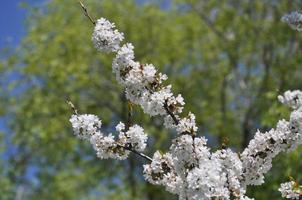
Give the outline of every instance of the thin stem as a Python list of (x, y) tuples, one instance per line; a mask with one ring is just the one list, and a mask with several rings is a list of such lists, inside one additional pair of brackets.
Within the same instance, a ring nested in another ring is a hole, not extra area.
[(174, 114), (169, 108), (167, 104), (167, 100), (164, 104), (164, 108), (166, 111), (172, 118), (175, 124), (178, 125), (179, 123), (179, 121)]
[(78, 115), (78, 111), (77, 110), (72, 102), (68, 100), (66, 100), (66, 103), (70, 106), (72, 110), (75, 115)]
[(96, 23), (94, 19), (92, 18), (87, 9), (85, 5), (80, 1), (79, 2), (79, 3), (83, 11), (85, 16), (89, 19), (92, 24), (95, 25)]
[(133, 113), (132, 115), (133, 108), (133, 104), (131, 102), (127, 102), (128, 113), (127, 116), (127, 121), (125, 129), (125, 131), (128, 131), (131, 126), (133, 125), (132, 121), (132, 117)]
[(137, 155), (138, 155), (143, 158), (151, 162), (153, 161), (152, 158), (142, 153), (135, 150), (130, 147), (122, 146), (124, 145), (118, 145), (121, 147), (125, 149), (126, 150), (128, 150)]
[[(132, 125), (133, 106), (131, 102), (127, 102), (128, 111), (126, 127), (125, 126), (125, 131), (128, 131), (129, 129)], [(139, 155), (139, 156), (144, 158), (149, 161), (152, 162), (152, 158), (150, 158), (150, 157), (131, 148), (131, 146), (125, 146), (118, 144), (118, 145), (126, 150), (128, 150), (135, 154)]]
[[(166, 109), (167, 114), (171, 116), (175, 124), (178, 125), (179, 123), (179, 121), (174, 114), (169, 108), (167, 102), (167, 100), (165, 100), (164, 107), (165, 111)], [(153, 91), (151, 91), (153, 90), (147, 87), (144, 88), (147, 90), (152, 94), (155, 92)]]

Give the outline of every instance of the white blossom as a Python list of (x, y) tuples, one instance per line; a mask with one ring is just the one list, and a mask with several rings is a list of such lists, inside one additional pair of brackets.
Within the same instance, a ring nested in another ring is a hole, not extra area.
[(202, 162), (207, 161), (210, 156), (210, 150), (207, 146), (207, 139), (204, 137), (195, 137), (194, 140), (194, 151), (196, 155), (196, 159), (201, 163), (204, 163)]
[[(257, 131), (247, 148), (239, 155), (230, 149), (223, 149), (211, 152), (207, 144), (206, 138), (197, 136), (197, 129), (195, 115), (190, 112), (186, 118), (182, 116), (184, 101), (182, 96), (173, 94), (171, 85), (163, 85), (168, 76), (157, 71), (153, 64), (142, 64), (135, 60), (134, 49), (132, 43), (127, 43), (122, 46), (119, 45), (123, 39), (123, 33), (119, 33), (114, 24), (103, 18), (97, 21), (93, 35), (93, 41), (96, 48), (105, 52), (116, 52), (112, 65), (112, 69), (118, 83), (124, 87), (126, 98), (134, 104), (139, 105), (145, 113), (151, 116), (162, 116), (165, 128), (174, 129), (178, 134), (173, 141), (167, 153), (155, 152), (152, 159), (148, 158), (151, 162), (144, 165), (144, 178), (152, 184), (160, 185), (173, 194), (177, 194), (180, 200), (195, 200), (228, 199), (252, 200), (245, 195), (247, 185), (261, 185), (264, 181), (264, 175), (272, 168), (272, 159), (277, 156), (280, 152), (293, 150), (302, 143), (302, 91), (286, 91), (283, 96), (277, 97), (280, 101), (293, 109), (289, 121), (280, 120), (275, 128), (265, 132)], [(147, 135), (139, 125), (126, 125), (120, 121), (115, 128), (118, 133), (117, 139), (112, 133), (106, 135), (100, 131), (102, 123), (96, 115), (72, 115), (70, 121), (76, 136), (82, 139), (89, 139), (99, 158), (104, 159), (110, 158), (122, 160), (127, 158), (131, 151), (138, 153), (145, 150), (147, 143)], [(302, 18), (300, 13), (294, 12), (285, 16), (281, 19), (295, 29), (302, 30)], [(284, 183), (280, 189), (283, 197), (295, 199), (299, 197), (290, 183)]]
[[(176, 129), (177, 125), (175, 123), (173, 119), (170, 115), (166, 115), (164, 118), (164, 126), (168, 129)], [(177, 115), (174, 116), (177, 118), (179, 118), (179, 116)]]
[(185, 134), (180, 136), (173, 140), (172, 144), (170, 148), (171, 154), (173, 155), (174, 165), (175, 163), (175, 168), (179, 174), (181, 174), (185, 173), (186, 167), (192, 167), (197, 164), (195, 163), (197, 162), (196, 157), (194, 150), (193, 138), (189, 135)]
[(159, 185), (163, 185), (166, 189), (168, 191), (172, 193), (177, 194), (182, 197), (184, 190), (184, 186), (183, 179), (177, 175), (174, 169), (172, 155), (168, 153), (163, 155), (158, 151), (156, 151), (153, 156), (152, 160), (153, 161), (149, 164), (144, 165), (144, 173), (145, 179), (149, 182), (153, 184)]
[(97, 116), (89, 114), (84, 114), (82, 115), (72, 115), (70, 119), (74, 132), (77, 137), (81, 139), (85, 139), (89, 140), (96, 152), (98, 157), (102, 159), (106, 159), (111, 158), (122, 160), (127, 158), (130, 153), (127, 148), (130, 148), (135, 151), (140, 152), (144, 151), (148, 137), (144, 132), (143, 128), (137, 125), (132, 125), (126, 132), (125, 128), (125, 124), (121, 122), (116, 126), (116, 129), (119, 133), (119, 137), (117, 141), (112, 134), (106, 135), (100, 131), (101, 127), (101, 121)]
[(280, 152), (285, 151), (290, 151), (294, 149), (302, 143), (302, 110), (299, 108), (298, 110), (294, 110), (291, 114), (289, 122), (285, 120), (280, 120), (277, 125), (276, 129), (272, 129), (266, 133), (262, 133), (258, 131), (255, 136), (250, 142), (248, 146), (241, 155), (242, 160), (245, 171), (245, 185), (261, 185), (264, 181), (264, 174), (270, 170), (272, 166), (272, 159), (277, 156)]
[(294, 184), (296, 184), (292, 181), (290, 182), (282, 183), (280, 186), (279, 190), (284, 198), (291, 199), (299, 200), (302, 195), (297, 192), (293, 187)]
[(146, 180), (147, 180), (151, 183), (156, 184), (162, 184), (166, 181), (163, 180), (173, 171), (173, 163), (172, 159), (171, 154), (166, 154), (162, 155), (159, 151), (156, 151), (153, 156), (151, 164), (148, 164), (144, 165), (144, 173)]
[(153, 64), (145, 64), (147, 65), (143, 65), (142, 76), (144, 77), (144, 81), (148, 82), (146, 83), (151, 83), (155, 81), (156, 77), (157, 70), (155, 68)]
[(195, 115), (193, 113), (189, 113), (187, 118), (184, 118), (180, 120), (178, 125), (177, 126), (177, 132), (179, 133), (183, 133), (185, 132), (190, 133), (197, 132), (197, 128), (198, 129), (195, 122)]
[(207, 158), (206, 157), (194, 168), (189, 172), (187, 178), (189, 199), (211, 199), (215, 198), (222, 199), (230, 199), (231, 196), (243, 199), (247, 197), (244, 196), (245, 192), (245, 188), (240, 184), (240, 180), (242, 176), (242, 164), (237, 154), (233, 152), (229, 149), (225, 150), (221, 150), (217, 151)]
[(167, 113), (164, 107), (164, 105), (167, 99), (171, 98), (173, 95), (171, 91), (171, 85), (168, 85), (160, 90), (151, 94), (147, 96), (148, 95), (143, 96), (140, 103), (144, 112), (152, 116), (161, 115), (167, 115)]
[(88, 114), (84, 114), (82, 115), (72, 115), (70, 119), (70, 121), (72, 125), (74, 133), (78, 138), (83, 139), (88, 139), (99, 129), (100, 129), (102, 124), (98, 117), (94, 115)]
[(302, 14), (300, 12), (296, 11), (292, 12), (283, 16), (281, 19), (282, 21), (286, 23), (293, 29), (298, 31), (302, 31)]
[(110, 23), (107, 19), (101, 18), (97, 20), (94, 30), (92, 38), (95, 48), (101, 51), (108, 52), (114, 52), (118, 50), (120, 42), (124, 39), (123, 33), (121, 33), (114, 29), (115, 27), (114, 23)]
[(132, 149), (136, 150), (134, 151), (143, 152), (146, 147), (147, 138), (148, 138), (146, 133), (145, 135), (143, 128), (137, 125), (131, 126), (128, 131), (124, 132), (124, 127), (119, 124), (119, 126), (117, 126), (117, 130), (121, 130), (119, 135), (119, 139), (121, 143), (125, 146), (129, 146), (130, 145)]
[(116, 131), (119, 132), (123, 132), (125, 129), (125, 124), (123, 122), (119, 122), (116, 126)]
[(295, 91), (286, 91), (283, 96), (279, 95), (278, 98), (280, 102), (294, 109), (297, 109), (302, 106), (302, 92), (298, 90), (293, 90)]
[(107, 135), (109, 136), (105, 136), (99, 132), (95, 134), (90, 138), (90, 141), (99, 158), (104, 159), (112, 158), (115, 159), (123, 160), (127, 158), (130, 152), (124, 149), (117, 144), (112, 134)]
[[(162, 85), (163, 81), (167, 80), (167, 76), (161, 73), (158, 73), (154, 65), (150, 64), (142, 64), (134, 60), (135, 59), (134, 52), (134, 46), (130, 43), (126, 43), (116, 51), (116, 56), (114, 59), (112, 64), (112, 68), (118, 82), (125, 87), (127, 99), (136, 104), (140, 105), (144, 112), (152, 116), (160, 115), (165, 117), (169, 115), (166, 110), (167, 108), (175, 115), (182, 112), (183, 109), (184, 101), (181, 95), (175, 96), (174, 95), (171, 90), (172, 89), (171, 85), (165, 86)], [(193, 128), (196, 132), (197, 128), (194, 126)]]

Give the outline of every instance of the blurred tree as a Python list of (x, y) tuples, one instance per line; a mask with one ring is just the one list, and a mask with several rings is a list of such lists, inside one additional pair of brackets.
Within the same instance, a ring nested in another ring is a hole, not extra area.
[[(170, 199), (174, 198), (160, 188), (144, 183), (141, 173), (143, 161), (134, 156), (124, 162), (102, 161), (97, 159), (91, 147), (85, 143), (79, 141), (72, 136), (68, 120), (71, 112), (65, 103), (65, 99), (71, 99), (80, 111), (100, 115), (108, 132), (112, 131), (116, 122), (126, 118), (128, 112), (122, 89), (117, 85), (111, 72), (111, 59), (95, 51), (91, 44), (90, 37), (93, 27), (82, 14), (79, 5), (71, 0), (62, 1), (53, 0), (38, 8), (29, 8), (31, 13), (27, 21), (28, 33), (14, 55), (4, 61), (0, 68), (7, 74), (14, 74), (13, 81), (10, 75), (6, 75), (9, 97), (1, 94), (3, 105), (7, 105), (4, 110), (10, 117), (12, 135), (4, 134), (13, 144), (14, 152), (9, 158), (1, 175), (7, 192), (1, 194), (1, 199), (11, 199), (21, 195), (26, 199)], [(219, 1), (179, 0), (171, 2), (171, 6), (160, 7), (161, 1), (149, 1), (141, 6), (131, 0), (87, 0), (85, 3), (94, 17), (105, 17), (116, 23), (120, 30), (124, 32), (126, 40), (134, 43), (137, 60), (154, 64), (162, 71), (168, 74), (176, 92), (183, 94), (187, 104), (187, 111), (192, 110), (196, 115), (202, 134), (206, 134), (212, 147), (218, 146), (228, 137), (230, 147), (240, 150), (245, 147), (257, 128), (265, 129), (273, 126), (278, 119), (287, 116), (287, 110), (279, 105), (276, 100), (277, 95), (288, 89), (301, 89), (302, 83), (299, 77), (302, 73), (299, 64), (302, 58), (300, 54), (301, 35), (280, 22), (281, 16), (290, 10), (301, 8), (302, 4), (298, 1), (277, 1), (249, 0), (242, 1), (226, 0)], [(281, 156), (275, 164), (274, 170), (268, 175), (269, 182), (250, 191), (256, 199), (281, 198), (276, 188), (278, 184), (294, 171), (300, 170), (299, 160), (301, 149), (287, 156)], [(156, 148), (167, 149), (174, 133), (168, 133), (162, 129), (160, 119), (156, 118), (149, 119), (136, 107), (133, 120), (144, 126), (152, 137), (149, 142), (150, 155)]]

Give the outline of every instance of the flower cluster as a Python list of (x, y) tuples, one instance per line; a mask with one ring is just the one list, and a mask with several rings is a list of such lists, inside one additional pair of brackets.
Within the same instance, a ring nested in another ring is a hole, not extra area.
[[(127, 99), (133, 103), (141, 106), (144, 112), (152, 116), (160, 115), (167, 119), (165, 125), (170, 128), (177, 128), (178, 132), (181, 133), (190, 127), (190, 132), (196, 132), (197, 128), (195, 124), (195, 116), (191, 113), (188, 119), (181, 119), (178, 114), (182, 113), (183, 107), (185, 103), (181, 95), (180, 94), (176, 96), (171, 91), (171, 85), (165, 86), (162, 84), (167, 78), (166, 74), (159, 73), (152, 64), (142, 64), (134, 60), (135, 58), (133, 45), (131, 43), (127, 43), (121, 46), (118, 44), (124, 39), (120, 36), (118, 42), (112, 42), (116, 41), (117, 35), (121, 35), (118, 31), (113, 29), (115, 26), (106, 20), (102, 18), (96, 22), (96, 24), (93, 35), (93, 42), (98, 41), (102, 38), (106, 38), (106, 42), (105, 44), (97, 42), (99, 45), (95, 45), (96, 48), (101, 51), (111, 52), (115, 52), (116, 56), (113, 61), (112, 68), (118, 82), (125, 87), (126, 95)], [(174, 120), (169, 120), (173, 114)], [(179, 123), (181, 124), (179, 128), (176, 127)], [(111, 38), (106, 37), (111, 35)]]
[(145, 135), (143, 128), (137, 125), (134, 125), (129, 128), (129, 130), (125, 131), (125, 126), (124, 124), (120, 122), (117, 126), (116, 129), (119, 133), (119, 143), (126, 147), (129, 147), (134, 150), (138, 152), (143, 152), (146, 147), (146, 143), (148, 138), (146, 133)]
[(298, 188), (295, 188), (295, 184), (297, 184), (293, 181), (289, 181), (291, 182), (282, 183), (280, 186), (279, 190), (284, 198), (299, 200), (302, 196), (301, 191), (299, 192)]
[[(120, 45), (123, 39), (123, 34), (114, 29), (115, 25), (102, 18), (97, 21), (93, 35), (93, 43), (99, 51), (112, 52), (116, 54), (112, 64), (112, 69), (118, 83), (125, 88), (127, 99), (133, 103), (139, 105), (145, 113), (151, 116), (162, 116), (166, 128), (173, 129), (179, 134), (173, 141), (167, 153), (155, 152), (152, 159), (148, 157), (149, 163), (144, 165), (144, 178), (152, 184), (161, 185), (165, 187), (167, 191), (178, 195), (180, 199), (200, 200), (223, 199), (250, 200), (245, 194), (247, 185), (261, 185), (264, 181), (264, 176), (272, 166), (272, 159), (281, 152), (292, 150), (302, 143), (302, 91), (289, 91), (278, 97), (280, 101), (294, 109), (290, 116), (290, 121), (280, 120), (276, 128), (264, 133), (258, 131), (245, 150), (240, 155), (229, 149), (223, 149), (211, 152), (207, 145), (207, 140), (203, 137), (197, 137), (198, 128), (195, 121), (195, 115), (190, 112), (186, 118), (182, 116), (184, 100), (180, 94), (176, 95), (173, 94), (171, 85), (164, 85), (167, 76), (157, 71), (153, 64), (142, 64), (135, 60), (134, 48), (131, 43)], [(147, 136), (142, 128), (136, 125), (129, 127), (122, 123), (117, 124), (116, 129), (119, 134), (117, 139), (111, 134), (106, 136), (100, 132), (101, 122), (95, 115), (73, 115), (70, 120), (76, 136), (85, 139), (89, 139), (100, 158), (107, 158), (126, 159), (130, 151), (141, 152), (146, 148)], [(300, 29), (301, 16), (297, 13), (283, 17), (283, 20), (291, 25), (295, 24), (295, 29)], [(291, 186), (284, 183), (281, 187), (282, 195), (287, 197), (296, 198)]]
[(184, 118), (179, 123), (176, 128), (177, 132), (182, 133), (193, 133), (197, 132), (198, 128), (196, 125), (195, 120), (195, 115), (191, 113), (190, 114), (189, 112), (188, 117)]
[(144, 165), (144, 172), (146, 180), (153, 184), (162, 185), (166, 188), (166, 190), (178, 195), (180, 199), (188, 199), (192, 200), (207, 199), (211, 199), (215, 198), (220, 199), (231, 199), (231, 197), (235, 197), (238, 199), (250, 199), (245, 196), (245, 188), (241, 185), (240, 181), (242, 178), (242, 164), (237, 154), (228, 149), (219, 150), (211, 154), (206, 146), (206, 141), (202, 138), (193, 138), (188, 135), (184, 135), (174, 140), (169, 153), (162, 155), (158, 152), (154, 153), (153, 160), (150, 164)]
[(161, 185), (165, 186), (167, 190), (173, 193), (175, 193), (179, 192), (179, 191), (183, 185), (183, 181), (182, 181), (181, 177), (177, 176), (177, 175), (174, 170), (173, 161), (172, 155), (169, 153), (167, 153), (163, 155), (158, 151), (154, 153), (153, 158), (151, 163), (147, 165), (144, 165), (144, 175), (147, 181), (148, 181), (153, 184)]
[(137, 125), (133, 125), (127, 130), (125, 130), (125, 125), (121, 122), (116, 126), (116, 130), (120, 133), (117, 140), (112, 134), (105, 135), (100, 131), (102, 123), (97, 116), (84, 114), (82, 115), (75, 114), (71, 116), (70, 121), (72, 125), (74, 133), (78, 138), (83, 139), (89, 140), (97, 154), (98, 158), (105, 159), (112, 158), (122, 160), (127, 158), (130, 152), (128, 151), (130, 150), (138, 152), (142, 152), (146, 148), (147, 136), (144, 132), (143, 128)]
[(100, 51), (109, 52), (116, 51), (119, 47), (120, 42), (121, 42), (124, 38), (123, 34), (114, 29), (115, 25), (107, 20), (103, 18), (100, 18), (96, 23), (93, 34), (93, 42), (96, 48), (100, 50)]
[(302, 31), (302, 14), (300, 12), (296, 11), (292, 12), (283, 16), (281, 19), (282, 21), (286, 23), (293, 29), (298, 31)]
[(302, 107), (302, 92), (298, 90), (293, 90), (295, 91), (286, 91), (284, 94), (284, 96), (279, 95), (278, 98), (280, 102), (292, 108), (293, 109), (299, 109), (297, 108)]
[(241, 155), (242, 160), (245, 173), (244, 184), (249, 185), (261, 185), (264, 181), (264, 174), (270, 170), (272, 166), (272, 159), (276, 156), (283, 151), (289, 151), (295, 149), (298, 145), (302, 143), (302, 110), (300, 102), (302, 101), (301, 91), (288, 91), (283, 96), (279, 96), (279, 100), (284, 103), (296, 109), (291, 114), (289, 121), (284, 120), (280, 120), (277, 125), (276, 129), (272, 129), (265, 133), (257, 132), (253, 140), (251, 140), (248, 146)]
[[(171, 85), (166, 86), (162, 84), (167, 78), (167, 76), (158, 72), (152, 64), (142, 64), (135, 61), (134, 48), (132, 44), (127, 43), (118, 48), (111, 51), (116, 52), (116, 56), (113, 61), (112, 68), (118, 82), (125, 87), (126, 92), (126, 96), (132, 103), (140, 105), (145, 113), (154, 116), (159, 115), (164, 117), (164, 127), (175, 129), (180, 135), (173, 142), (168, 153), (161, 155), (158, 151), (154, 154), (152, 162), (144, 166), (144, 173), (146, 178), (150, 183), (162, 185), (169, 191), (179, 195), (180, 199), (202, 199), (210, 199), (215, 197), (228, 199), (232, 196), (238, 196), (238, 198), (244, 198), (245, 189), (240, 186), (239, 179), (242, 174), (240, 161), (236, 153), (231, 153), (231, 150), (224, 150), (211, 154), (209, 148), (206, 147), (206, 139), (203, 137), (196, 137), (196, 133), (198, 129), (195, 122), (195, 115), (190, 112), (186, 118), (179, 115), (183, 112), (184, 101), (181, 95), (176, 96), (172, 93), (172, 89)], [(229, 160), (233, 161), (240, 166), (230, 166), (225, 163), (233, 163)], [(124, 126), (120, 125), (117, 129), (122, 130)], [(99, 35), (98, 30), (93, 35)], [(103, 50), (102, 46), (99, 50)], [(112, 29), (112, 36), (114, 34)], [(128, 137), (121, 137), (122, 139)]]
[(78, 138), (83, 139), (88, 139), (98, 131), (101, 127), (102, 123), (97, 116), (89, 114), (85, 114), (81, 115), (72, 115), (70, 119), (70, 121), (72, 125), (74, 133)]

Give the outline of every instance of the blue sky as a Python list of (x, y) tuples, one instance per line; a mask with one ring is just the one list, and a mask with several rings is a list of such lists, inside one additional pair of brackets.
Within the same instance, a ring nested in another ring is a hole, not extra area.
[[(8, 45), (13, 46), (17, 46), (25, 32), (25, 27), (23, 26), (23, 22), (26, 15), (26, 11), (25, 9), (21, 9), (19, 5), (21, 1), (19, 0), (1, 0), (0, 13), (0, 49)], [(4, 118), (0, 118), (0, 131), (4, 129), (5, 129), (5, 120)]]
[[(9, 46), (14, 48), (15, 47), (19, 44), (22, 39), (22, 38), (26, 33), (26, 27), (25, 29), (24, 21), (26, 17), (27, 10), (23, 8), (22, 9), (20, 5), (22, 2), (26, 2), (32, 5), (40, 2), (44, 2), (41, 0), (1, 0), (0, 5), (0, 49), (4, 47)], [(6, 131), (8, 118), (6, 117), (0, 117), (0, 132), (2, 131)], [(1, 79), (1, 75), (0, 73), (0, 77)], [(0, 57), (1, 59), (1, 54)]]
[(20, 41), (22, 37), (26, 32), (25, 29), (24, 22), (26, 15), (27, 10), (20, 7), (20, 5), (23, 1), (32, 5), (33, 4), (41, 3), (44, 1), (42, 0), (1, 0), (0, 13), (0, 48), (5, 47), (3, 46), (9, 45), (16, 46)]
[[(26, 16), (27, 10), (23, 8), (22, 9), (20, 5), (23, 1), (31, 5), (37, 5), (41, 4), (46, 1), (44, 0), (1, 0), (0, 5), (0, 48), (5, 47), (3, 46), (9, 45), (16, 46), (20, 41), (26, 32), (24, 24), (24, 21)], [(170, 1), (171, 0), (164, 0), (162, 6), (165, 7), (169, 7)], [(137, 2), (142, 2), (140, 3), (151, 1), (149, 0), (137, 0)]]
[[(13, 48), (18, 46), (18, 45), (22, 39), (22, 38), (26, 33), (25, 21), (27, 13), (27, 9), (21, 7), (22, 2), (23, 3), (27, 3), (30, 5), (37, 5), (41, 4), (46, 1), (44, 0), (1, 0), (0, 3), (0, 49), (4, 48), (4, 47), (8, 46)], [(0, 117), (0, 132), (4, 130), (6, 130), (7, 118)], [(1, 79), (1, 75), (0, 73), (0, 77)], [(1, 59), (1, 54), (0, 57)]]

